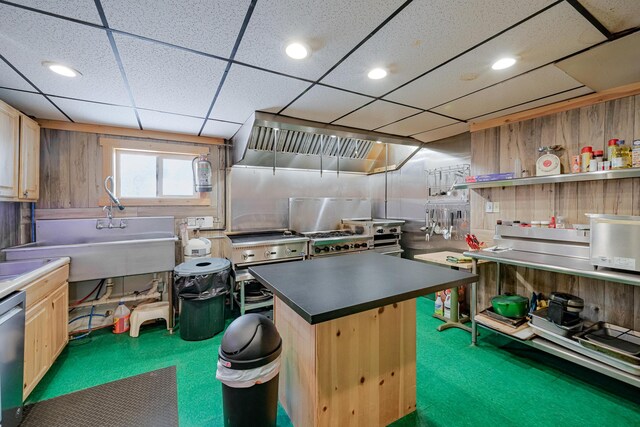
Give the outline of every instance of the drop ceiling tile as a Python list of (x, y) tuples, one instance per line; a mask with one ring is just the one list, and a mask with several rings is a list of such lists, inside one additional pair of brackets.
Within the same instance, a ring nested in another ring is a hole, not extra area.
[[(434, 0), (430, 1), (414, 1), (326, 77), (322, 82), (367, 94), (379, 96), (391, 90), (516, 23), (553, 2), (547, 0), (519, 2), (517, 7), (506, 7), (504, 0), (491, 0), (470, 2), (466, 0)], [(388, 69), (389, 73), (386, 78), (377, 81), (366, 78), (368, 71), (376, 66)], [(415, 104), (399, 101), (411, 105)]]
[(200, 118), (146, 110), (138, 109), (138, 113), (144, 130), (154, 130), (171, 132), (175, 133), (192, 134), (197, 135), (203, 123), (204, 119)]
[(640, 1), (634, 0), (578, 0), (582, 5), (612, 33), (616, 33), (628, 29), (640, 26)]
[(559, 68), (577, 80), (595, 90), (600, 91), (633, 83), (640, 81), (640, 59), (637, 53), (640, 46), (640, 32), (635, 33), (601, 45), (580, 54), (554, 64)]
[(383, 101), (376, 101), (346, 116), (335, 122), (335, 124), (364, 129), (373, 129), (382, 126), (411, 115), (420, 112), (420, 110)]
[(523, 75), (443, 105), (433, 110), (439, 113), (463, 119), (467, 119), (492, 112), (502, 108), (506, 108), (547, 96), (563, 91), (581, 86), (579, 82), (570, 77), (553, 65), (550, 65)]
[(271, 112), (277, 112), (285, 106), (300, 93), (309, 86), (309, 83), (275, 74), (262, 71), (239, 65), (232, 65), (211, 114), (210, 118), (243, 123), (256, 110)]
[[(302, 2), (295, 0), (273, 0), (269, 1), (258, 1), (252, 17), (236, 56), (237, 60), (296, 76), (313, 79), (317, 79), (351, 50), (400, 6), (405, 0), (372, 1), (368, 0), (310, 0)], [(284, 50), (287, 43), (296, 40), (306, 41), (312, 51), (311, 56), (303, 60), (294, 60), (285, 55)]]
[(428, 112), (426, 112), (413, 116), (392, 124), (376, 129), (376, 131), (406, 136), (415, 134), (459, 122), (439, 115)]
[(52, 97), (53, 101), (74, 120), (74, 122), (134, 128), (139, 128), (133, 108), (128, 107), (107, 105), (89, 102)]
[(281, 114), (295, 117), (322, 122), (330, 122), (355, 109), (373, 100), (367, 97), (346, 92), (331, 88), (316, 85), (312, 88), (285, 110)]
[(40, 0), (12, 0), (12, 2), (18, 4), (55, 14), (92, 23), (101, 25), (102, 23), (94, 0), (66, 0), (62, 1)]
[[(561, 3), (446, 65), (395, 91), (384, 98), (426, 109), (431, 109), (439, 105), (558, 59), (572, 53), (583, 49), (605, 39), (597, 30), (567, 3)], [(518, 56), (519, 60), (514, 66), (508, 69), (497, 71), (491, 69), (491, 64), (497, 59), (504, 56)]]
[(114, 35), (137, 107), (202, 117), (206, 115), (225, 68), (226, 62), (131, 37), (118, 34)]
[(513, 107), (508, 108), (488, 114), (474, 118), (471, 122), (473, 123), (477, 123), (494, 118), (503, 116), (519, 112), (565, 100), (592, 93), (594, 92), (588, 87), (581, 87), (560, 94), (554, 95)]
[(28, 91), (35, 91), (35, 89), (29, 84), (17, 73), (3, 61), (0, 59), (0, 87), (25, 90)]
[(204, 129), (203, 128), (202, 136), (218, 137), (222, 138), (229, 139), (236, 133), (241, 126), (240, 124), (231, 123), (218, 121), (214, 120), (207, 120), (207, 122)]
[(31, 93), (4, 89), (0, 89), (0, 99), (15, 108), (21, 111), (26, 115), (42, 119), (58, 120), (63, 121), (68, 121), (68, 119), (58, 110), (42, 95)]
[(103, 7), (110, 27), (116, 29), (177, 45), (225, 57), (229, 57), (249, 6), (250, 0), (218, 0), (214, 1), (206, 0), (141, 0), (134, 2), (127, 0), (102, 0)]
[(461, 134), (469, 131), (469, 123), (457, 123), (451, 125), (445, 126), (415, 135), (413, 137), (423, 142), (432, 142), (449, 137)]
[[(129, 99), (105, 31), (87, 26), (0, 4), (0, 53), (45, 93), (122, 105), (129, 104)], [(55, 74), (40, 64), (45, 60), (61, 62), (78, 70), (84, 75), (74, 78), (65, 77)]]

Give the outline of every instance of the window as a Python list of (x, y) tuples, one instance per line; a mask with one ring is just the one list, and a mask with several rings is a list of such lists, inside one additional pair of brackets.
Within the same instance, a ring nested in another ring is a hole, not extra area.
[[(114, 179), (116, 196), (125, 204), (142, 206), (163, 204), (180, 205), (210, 205), (210, 193), (198, 193), (194, 192), (192, 165), (193, 159), (199, 155), (209, 153), (209, 147), (194, 146), (145, 141), (111, 139), (102, 137), (100, 142), (103, 148), (103, 178), (112, 175)], [(108, 203), (106, 195), (101, 198), (101, 203)]]

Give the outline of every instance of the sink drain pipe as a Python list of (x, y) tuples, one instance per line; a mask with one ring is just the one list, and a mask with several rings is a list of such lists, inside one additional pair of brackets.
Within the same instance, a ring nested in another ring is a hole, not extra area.
[(159, 284), (158, 274), (153, 272), (153, 278), (150, 283), (151, 287), (148, 292), (137, 294), (111, 298), (113, 287), (113, 279), (111, 278), (107, 279), (106, 284), (106, 293), (98, 300), (84, 302), (73, 307), (75, 308), (110, 304), (117, 304), (120, 302), (125, 302), (140, 301), (150, 299), (156, 299), (161, 300), (161, 294), (158, 290)]

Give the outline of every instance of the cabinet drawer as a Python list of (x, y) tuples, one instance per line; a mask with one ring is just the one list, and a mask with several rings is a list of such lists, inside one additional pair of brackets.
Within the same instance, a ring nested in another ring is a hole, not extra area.
[(40, 301), (48, 296), (57, 289), (65, 282), (66, 282), (69, 274), (69, 265), (67, 264), (59, 268), (29, 284), (22, 289), (26, 291), (26, 307), (28, 309)]

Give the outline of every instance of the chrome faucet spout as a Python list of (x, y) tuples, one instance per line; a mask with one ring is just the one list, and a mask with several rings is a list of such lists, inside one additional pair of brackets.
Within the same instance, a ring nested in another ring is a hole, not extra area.
[(114, 181), (113, 176), (107, 176), (107, 177), (104, 182), (104, 187), (107, 194), (112, 202), (117, 206), (120, 211), (124, 210), (125, 208), (120, 202), (118, 198), (115, 196), (114, 191)]

